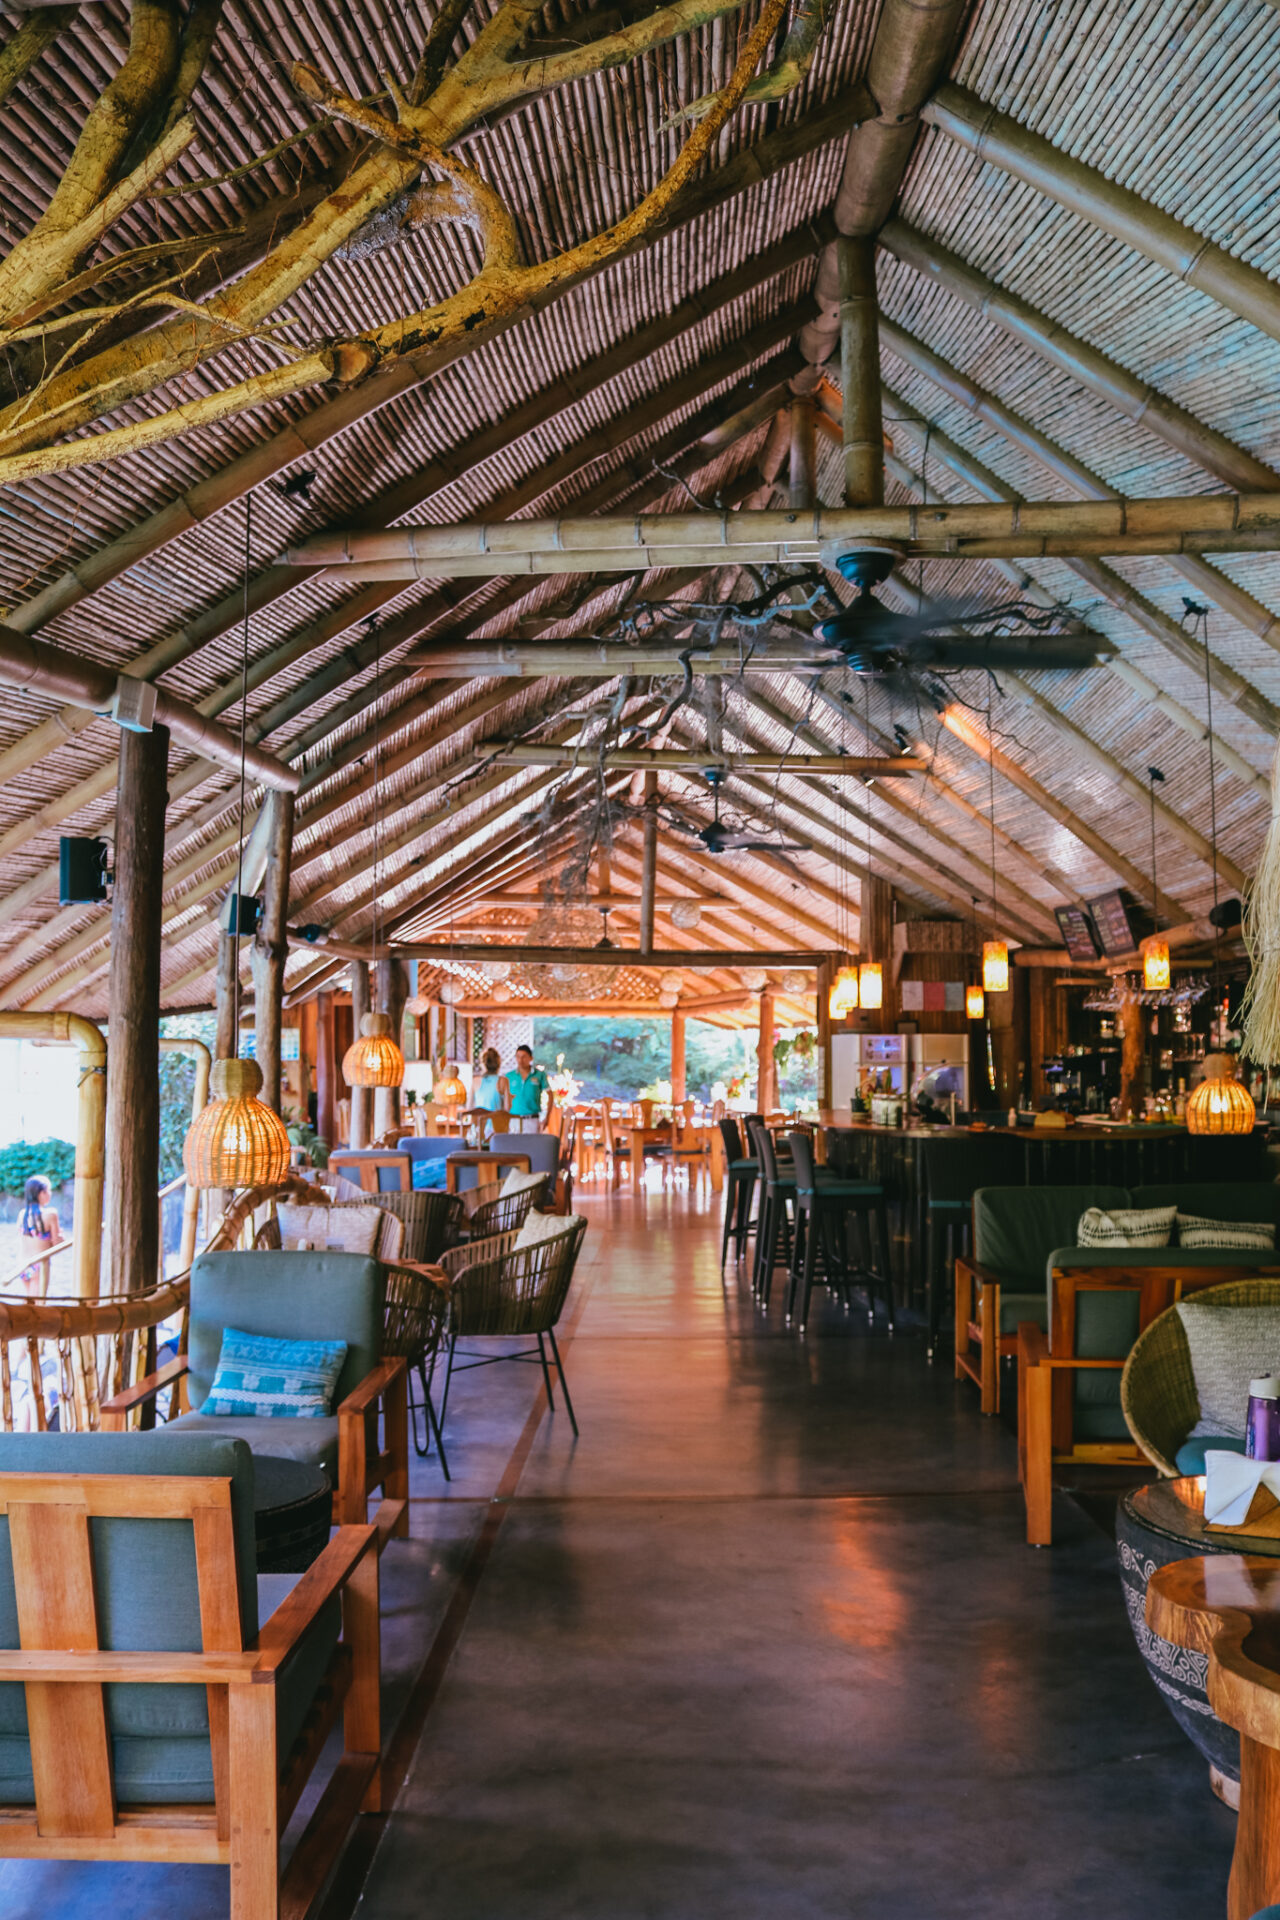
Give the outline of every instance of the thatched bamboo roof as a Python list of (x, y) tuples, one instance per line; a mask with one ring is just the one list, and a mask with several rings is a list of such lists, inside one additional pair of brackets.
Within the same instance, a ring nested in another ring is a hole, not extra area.
[[(239, 714), (246, 533), (250, 547), (248, 735), (302, 769), (291, 913), (353, 943), (369, 934), (374, 880), (374, 752), (382, 757), (381, 919), (415, 938), (441, 937), (452, 916), (508, 933), (532, 917), (469, 901), (536, 885), (569, 856), (599, 792), (586, 772), (489, 765), (485, 742), (582, 725), (620, 694), (617, 680), (431, 679), (402, 664), (422, 641), (598, 632), (626, 594), (692, 593), (690, 581), (606, 582), (582, 609), (576, 580), (345, 583), (336, 572), (279, 565), (285, 550), (327, 529), (690, 507), (690, 502), (785, 501), (785, 472), (761, 479), (776, 408), (725, 447), (699, 441), (725, 415), (795, 378), (853, 124), (876, 110), (864, 94), (881, 8), (853, 0), (831, 9), (807, 77), (780, 100), (742, 106), (717, 138), (680, 223), (515, 323), (439, 355), (428, 376), (365, 412), (369, 387), (315, 387), (106, 462), (15, 479), (0, 488), (0, 605), (9, 624), (120, 669), (161, 648), (161, 684), (234, 728)], [(1280, 487), (1279, 126), (1260, 78), (1280, 56), (1280, 13), (1260, 0), (1214, 0), (1194, 9), (976, 0), (933, 80), (877, 260), (890, 501), (1152, 497)], [(1267, 825), (1267, 776), (1280, 700), (1280, 553), (1173, 558), (1012, 562), (1112, 643), (1115, 660), (1081, 673), (953, 674), (955, 724), (890, 683), (766, 674), (725, 686), (721, 743), (746, 750), (864, 751), (895, 751), (895, 727), (931, 760), (912, 783), (732, 777), (723, 798), (739, 823), (801, 850), (702, 858), (679, 826), (711, 817), (707, 790), (664, 773), (661, 890), (720, 894), (694, 944), (835, 947), (853, 938), (867, 862), (914, 915), (990, 914), (987, 731), (1005, 758), (994, 779), (1001, 926), (1015, 942), (1055, 946), (1054, 908), (1150, 867), (1147, 766), (1160, 766), (1159, 885), (1190, 919), (1211, 905), (1205, 673), (1180, 623), (1184, 596), (1209, 606), (1220, 891), (1250, 872)], [(165, 197), (139, 199), (109, 231), (98, 258), (198, 235), (185, 286), (195, 298), (244, 266), (344, 174), (361, 136), (300, 98), (288, 69), (301, 58), (355, 99), (411, 74), (434, 11), (336, 0), (228, 0), (193, 106), (196, 138), (165, 176)], [(670, 116), (727, 81), (758, 6), (684, 32), (635, 61), (554, 89), (472, 128), (458, 150), (509, 202), (525, 261), (542, 262), (615, 222), (657, 185), (688, 131)], [(57, 836), (113, 832), (115, 727), (16, 693), (0, 703), (0, 1003), (106, 1010), (106, 912), (56, 905)], [(15, 243), (39, 218), (129, 40), (130, 8), (106, 0), (77, 9), (0, 105), (0, 230)], [(1077, 209), (964, 144), (954, 115), (970, 96), (1257, 273), (1233, 308)], [(211, 1003), (218, 906), (235, 857), (237, 782), (173, 748), (163, 991), (170, 1009)], [(353, 336), (441, 298), (478, 270), (477, 236), (456, 224), (429, 225), (323, 263), (282, 309), (286, 339)], [(278, 349), (253, 338), (103, 415), (92, 431), (116, 429), (279, 363)], [(925, 594), (1010, 597), (1008, 570), (939, 558), (921, 564)], [(613, 781), (613, 887), (638, 889), (637, 784)], [(57, 334), (0, 355), (0, 404), (19, 393)], [(707, 702), (694, 700), (668, 723), (666, 745), (707, 746)], [(563, 3), (544, 10), (537, 32), (580, 39), (596, 15)], [(841, 502), (841, 451), (820, 439), (819, 500)], [(1044, 319), (1039, 343), (985, 297), (981, 281)], [(626, 712), (656, 714), (670, 689), (639, 678)], [(288, 988), (321, 978), (322, 953), (291, 955)], [(111, 283), (116, 299), (159, 270), (150, 262)], [(497, 10), (475, 0), (457, 48)], [(0, 13), (0, 42), (15, 43), (27, 14)], [(310, 122), (310, 132), (262, 164), (249, 164)], [(822, 375), (838, 401), (839, 352)]]

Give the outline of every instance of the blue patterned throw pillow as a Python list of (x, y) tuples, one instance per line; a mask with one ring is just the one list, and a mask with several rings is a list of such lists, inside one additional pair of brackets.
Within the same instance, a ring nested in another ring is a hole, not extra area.
[(321, 1418), (330, 1415), (333, 1396), (347, 1352), (346, 1342), (298, 1341), (255, 1335), (228, 1328), (224, 1330), (219, 1360), (208, 1396), (200, 1412), (212, 1416)]

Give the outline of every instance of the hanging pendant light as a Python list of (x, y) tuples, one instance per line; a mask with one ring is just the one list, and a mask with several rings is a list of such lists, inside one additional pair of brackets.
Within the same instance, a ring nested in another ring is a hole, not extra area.
[(279, 1183), (288, 1171), (293, 1150), (282, 1118), (258, 1098), (264, 1079), (256, 1060), (236, 1058), (215, 1060), (210, 1073), (211, 1099), (190, 1126), (183, 1144), (183, 1166), (189, 1186), (199, 1189), (233, 1189)]
[(859, 1007), (859, 969), (850, 965), (840, 967), (829, 990), (828, 1007), (829, 1017), (834, 1020), (843, 1020)]
[[(999, 993), (1009, 991), (1009, 955), (1007, 942), (999, 939), (993, 939), (984, 943), (982, 951), (982, 982), (984, 994)], [(988, 726), (989, 801), (991, 845), (991, 896), (993, 921), (997, 911), (996, 846), (994, 769), (994, 746), (991, 708), (989, 703), (987, 712)]]
[(881, 962), (862, 962), (858, 969), (858, 1006), (864, 1010), (876, 1010), (881, 1008), (883, 1003), (883, 974)]
[(984, 990), (981, 984), (971, 983), (966, 988), (965, 1005), (966, 1017), (971, 1020), (978, 1020), (984, 1018), (985, 1008)]
[(1007, 943), (1000, 939), (984, 942), (982, 952), (982, 982), (984, 993), (1001, 993), (1009, 990), (1009, 953)]
[(461, 1104), (467, 1098), (467, 1091), (464, 1083), (454, 1067), (446, 1067), (445, 1073), (435, 1081), (433, 1089), (433, 1098), (439, 1104), (452, 1108)]
[[(1169, 943), (1162, 939), (1149, 939), (1143, 946), (1143, 986), (1147, 992), (1160, 992), (1168, 989), (1172, 980)], [(1151, 813), (1151, 860), (1153, 907), (1153, 923), (1158, 929), (1160, 916), (1156, 861), (1155, 800), (1155, 782), (1164, 780), (1164, 775), (1157, 767), (1148, 767)]]
[(370, 1013), (362, 1016), (360, 1034), (346, 1051), (342, 1063), (342, 1075), (350, 1086), (397, 1087), (404, 1083), (405, 1061), (403, 1053), (393, 1036), (393, 1023), (390, 1015)]
[(1256, 1123), (1256, 1107), (1248, 1091), (1236, 1079), (1236, 1061), (1232, 1055), (1221, 1053), (1207, 1056), (1205, 1061), (1206, 1077), (1192, 1093), (1187, 1103), (1186, 1121), (1188, 1132), (1195, 1134), (1250, 1134)]

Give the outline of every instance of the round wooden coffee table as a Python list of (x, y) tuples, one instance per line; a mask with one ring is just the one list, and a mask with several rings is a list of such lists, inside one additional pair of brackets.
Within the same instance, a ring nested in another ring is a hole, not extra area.
[(1196, 1476), (1154, 1481), (1122, 1497), (1116, 1514), (1116, 1537), (1122, 1586), (1133, 1635), (1149, 1675), (1178, 1724), (1209, 1764), (1213, 1790), (1231, 1806), (1238, 1805), (1240, 1769), (1238, 1732), (1219, 1721), (1208, 1701), (1206, 1653), (1166, 1641), (1146, 1623), (1147, 1586), (1157, 1568), (1192, 1556), (1226, 1554), (1280, 1558), (1280, 1538), (1208, 1532), (1203, 1519), (1203, 1482)]
[(327, 1475), (317, 1467), (283, 1457), (255, 1454), (255, 1532), (259, 1573), (301, 1572), (311, 1565), (328, 1543), (332, 1522), (332, 1488)]

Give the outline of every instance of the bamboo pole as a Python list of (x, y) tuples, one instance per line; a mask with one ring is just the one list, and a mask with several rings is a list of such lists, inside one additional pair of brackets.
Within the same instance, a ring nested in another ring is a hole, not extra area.
[(1135, 423), (1139, 424), (1231, 488), (1245, 492), (1280, 488), (1280, 472), (1197, 418), (1080, 337), (1073, 334), (985, 276), (935, 240), (895, 217), (889, 220), (877, 236), (879, 245), (931, 283), (944, 287), (992, 323)]
[[(352, 1150), (364, 1149), (370, 1144), (371, 1090), (364, 1085), (351, 1085), (349, 1089), (350, 1107), (350, 1146)], [(360, 1035), (363, 1016), (371, 1011), (370, 970), (368, 959), (353, 959), (350, 968), (353, 1032), (356, 1037)]]
[(107, 1161), (105, 1229), (110, 1261), (109, 1293), (138, 1293), (154, 1285), (158, 1269), (160, 934), (168, 732), (159, 726), (149, 733), (121, 732), (109, 987), (111, 1066), (107, 1090)]
[(875, 267), (875, 242), (868, 237), (842, 238), (838, 244), (843, 410), (844, 501), (847, 506), (877, 506), (884, 500), (884, 440), (882, 418), (879, 336), (880, 330)]
[(321, 543), (327, 563), (344, 579), (387, 578), (488, 577), (497, 574), (606, 573), (654, 567), (766, 563), (818, 559), (825, 549), (864, 540), (899, 544), (906, 553), (966, 558), (1179, 553), (1185, 551), (1274, 551), (1280, 544), (1280, 494), (1253, 494), (1004, 503), (903, 505), (804, 511), (604, 515), (495, 523), (471, 522), (403, 528), (368, 534), (355, 529), (321, 537), (294, 551), (311, 563)]
[(687, 1013), (682, 1007), (672, 1010), (670, 1021), (669, 1074), (673, 1106), (678, 1107), (686, 1098), (686, 1027)]
[(996, 111), (967, 89), (946, 82), (921, 109), (922, 118), (987, 163), (1001, 169), (1108, 234), (1275, 339), (1280, 340), (1280, 289), (1266, 276), (1091, 167), (1067, 155), (1008, 116)]
[(610, 748), (601, 759), (580, 747), (496, 742), (486, 756), (502, 764), (522, 766), (598, 766), (659, 769), (700, 774), (714, 768), (729, 774), (740, 772), (810, 773), (881, 778), (902, 777), (927, 771), (927, 761), (918, 755), (862, 756), (819, 752), (806, 754), (749, 751), (730, 755), (691, 748), (640, 749)]
[(761, 1113), (767, 1114), (778, 1106), (776, 1064), (774, 1058), (774, 990), (769, 985), (759, 993), (757, 1055), (757, 1105)]
[(790, 441), (788, 471), (789, 498), (792, 508), (811, 509), (816, 501), (816, 457), (814, 408), (812, 400), (805, 394), (793, 398), (790, 403)]
[(294, 827), (294, 803), (292, 794), (271, 793), (267, 799), (270, 839), (259, 927), (249, 951), (254, 985), (255, 1033), (255, 1057), (263, 1075), (262, 1101), (276, 1112), (281, 1113), (281, 1038), (292, 844)]
[[(408, 977), (402, 956), (397, 954), (378, 959), (376, 966), (376, 1010), (388, 1016), (392, 1023), (392, 1038), (400, 1045), (405, 1001), (408, 997)], [(400, 1087), (378, 1087), (373, 1089), (373, 1127), (375, 1139), (380, 1139), (400, 1121)]]
[(642, 856), (641, 899), (638, 944), (641, 955), (652, 951), (654, 938), (654, 918), (657, 860), (658, 820), (658, 792), (656, 771), (648, 771), (644, 777), (644, 807), (642, 827)]
[(317, 1034), (316, 1081), (317, 1103), (316, 1130), (320, 1138), (329, 1143), (335, 1140), (336, 1106), (338, 1095), (338, 1065), (336, 1057), (333, 992), (325, 990), (317, 995)]
[[(615, 947), (608, 957), (608, 965), (642, 969), (717, 968), (802, 968), (817, 965), (811, 950), (704, 950), (655, 949), (646, 954), (635, 948)], [(399, 961), (444, 961), (478, 964), (494, 960), (507, 960), (520, 965), (552, 964), (558, 961), (576, 965), (601, 966), (600, 950), (593, 947), (534, 947), (524, 944), (495, 943), (480, 945), (407, 941), (395, 944), (394, 953)]]

